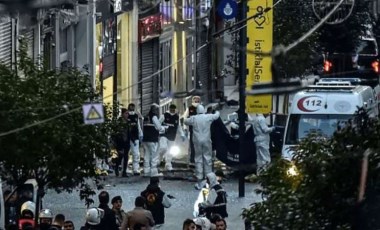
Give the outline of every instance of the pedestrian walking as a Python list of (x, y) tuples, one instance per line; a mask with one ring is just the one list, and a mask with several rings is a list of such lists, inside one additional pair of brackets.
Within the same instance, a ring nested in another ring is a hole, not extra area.
[(269, 135), (274, 129), (274, 127), (268, 127), (266, 123), (266, 117), (270, 114), (258, 114), (253, 120), (253, 125), (254, 135), (255, 133), (254, 141), (256, 146), (257, 162), (257, 176), (271, 161), (270, 153), (269, 151), (270, 139), (270, 135)]
[(152, 177), (162, 175), (159, 174), (157, 166), (159, 161), (159, 158), (157, 150), (159, 136), (159, 132), (164, 132), (165, 130), (158, 118), (159, 116), (159, 105), (153, 104), (150, 109), (149, 113), (144, 119), (143, 129), (144, 129), (143, 145), (144, 149), (144, 176), (150, 176)]
[(219, 111), (216, 111), (215, 114), (205, 114), (205, 108), (201, 105), (197, 105), (197, 115), (192, 116), (184, 120), (184, 123), (193, 127), (193, 137), (195, 152), (195, 173), (197, 178), (197, 182), (194, 187), (199, 190), (203, 187), (203, 181), (205, 177), (208, 173), (212, 171), (212, 147), (210, 125), (211, 127), (212, 122), (218, 119), (220, 115)]
[(140, 143), (142, 142), (143, 138), (143, 131), (141, 127), (140, 120), (143, 117), (136, 111), (134, 103), (130, 103), (128, 106), (128, 111), (129, 117), (128, 115), (127, 121), (129, 125), (129, 132), (128, 132), (130, 139), (130, 148), (132, 155), (132, 166), (133, 174), (136, 175), (140, 175)]
[(118, 226), (116, 224), (116, 217), (114, 213), (108, 205), (109, 201), (109, 193), (106, 191), (101, 191), (98, 196), (99, 202), (100, 203), (98, 207), (98, 208), (103, 210), (104, 212), (104, 217), (100, 219), (102, 220), (101, 221), (99, 225), (99, 228), (103, 230), (118, 230)]
[(152, 213), (155, 223), (155, 229), (164, 229), (165, 215), (165, 208), (168, 208), (172, 206), (171, 199), (174, 198), (174, 197), (165, 193), (166, 192), (162, 191), (159, 185), (159, 177), (152, 177), (150, 178), (150, 182), (149, 184), (145, 190), (141, 192), (141, 196), (145, 198), (146, 202), (146, 208)]
[(115, 149), (116, 149), (117, 153), (117, 157), (115, 161), (115, 168), (114, 168), (116, 177), (117, 176), (119, 176), (119, 168), (121, 164), (122, 163), (123, 163), (122, 168), (122, 175), (123, 177), (127, 177), (128, 155), (128, 154), (130, 147), (130, 140), (128, 132), (129, 128), (128, 118), (129, 116), (128, 110), (122, 107), (121, 112), (121, 116), (119, 119), (119, 124), (118, 131), (116, 134), (112, 135), (112, 144)]
[(80, 228), (80, 230), (102, 230), (106, 229), (101, 226), (101, 222), (104, 217), (105, 214), (103, 209), (99, 208), (91, 208), (87, 210), (86, 215), (85, 217), (86, 221), (85, 225)]
[[(186, 119), (197, 114), (197, 108), (201, 103), (201, 98), (198, 96), (193, 96), (192, 99), (192, 103), (186, 110), (183, 115), (183, 118)], [(195, 152), (193, 138), (193, 129), (192, 125), (188, 125), (189, 141), (189, 165), (194, 164), (195, 164)]]
[(147, 230), (151, 230), (155, 224), (152, 214), (150, 211), (145, 209), (146, 207), (146, 201), (144, 197), (140, 196), (137, 196), (135, 200), (135, 208), (132, 210), (127, 212), (126, 214), (126, 218), (124, 218), (121, 226), (120, 230), (124, 230), (135, 229), (136, 225), (140, 224), (146, 228)]
[(207, 183), (209, 186), (209, 193), (207, 197), (205, 202), (200, 203), (199, 207), (200, 209), (199, 213), (203, 213), (205, 214), (207, 218), (211, 219), (213, 215), (219, 214), (222, 218), (224, 218), (228, 217), (227, 208), (227, 196), (225, 191), (222, 187), (217, 180), (217, 175), (216, 177), (215, 173), (212, 172), (207, 174)]
[(173, 170), (172, 163), (173, 154), (170, 151), (171, 147), (175, 145), (176, 137), (178, 132), (180, 136), (183, 143), (186, 140), (185, 135), (179, 123), (179, 116), (177, 112), (176, 111), (176, 107), (173, 103), (169, 107), (169, 111), (164, 112), (163, 121), (162, 125), (167, 127), (166, 131), (162, 134), (160, 134), (158, 152), (159, 156), (162, 152), (163, 153), (165, 161), (165, 168), (168, 172)]
[(114, 196), (111, 201), (112, 206), (112, 210), (115, 214), (117, 227), (118, 226), (120, 228), (124, 218), (126, 217), (126, 214), (122, 208), (122, 204), (123, 202), (121, 196)]

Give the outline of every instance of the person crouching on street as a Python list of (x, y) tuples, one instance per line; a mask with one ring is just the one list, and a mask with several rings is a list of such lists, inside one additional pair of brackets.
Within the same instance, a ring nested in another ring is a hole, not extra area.
[(211, 220), (212, 216), (217, 214), (224, 218), (228, 217), (227, 208), (227, 195), (225, 191), (222, 187), (217, 180), (217, 176), (212, 172), (211, 172), (207, 174), (207, 182), (209, 185), (209, 193), (205, 202), (203, 202), (199, 205), (200, 209), (203, 209), (202, 213), (205, 213), (207, 218)]

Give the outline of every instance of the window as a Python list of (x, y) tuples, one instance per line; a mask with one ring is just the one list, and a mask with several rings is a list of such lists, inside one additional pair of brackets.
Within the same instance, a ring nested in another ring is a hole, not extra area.
[(182, 14), (183, 16), (182, 15), (183, 20), (192, 20), (194, 15), (194, 0), (183, 0), (184, 1), (183, 3)]
[(340, 130), (346, 126), (353, 115), (345, 114), (291, 114), (290, 117), (288, 127), (286, 133), (286, 139), (285, 143), (290, 145), (294, 144), (298, 144), (300, 140), (306, 137), (311, 133), (318, 133), (328, 138), (332, 137), (336, 130)]
[(373, 38), (372, 40), (368, 39), (369, 40), (364, 39), (362, 40), (360, 40), (360, 42), (357, 48), (356, 53), (358, 53), (360, 55), (377, 55), (377, 47), (376, 42)]
[(195, 48), (194, 37), (188, 37), (186, 40), (186, 84), (186, 90), (189, 91), (193, 90), (195, 86), (195, 69), (194, 71), (195, 65), (195, 55), (196, 54), (192, 53), (193, 49), (194, 46)]
[(170, 40), (160, 44), (160, 70), (162, 70), (160, 73), (160, 83), (159, 81), (160, 87), (160, 93), (165, 92), (171, 92), (171, 76), (172, 52), (171, 50), (172, 46), (172, 41)]
[(160, 9), (162, 16), (162, 26), (164, 26), (172, 24), (173, 14), (173, 7), (172, 0), (168, 0), (170, 1), (162, 1), (160, 5)]
[(68, 29), (66, 28), (60, 31), (60, 52), (61, 54), (67, 52), (68, 50)]

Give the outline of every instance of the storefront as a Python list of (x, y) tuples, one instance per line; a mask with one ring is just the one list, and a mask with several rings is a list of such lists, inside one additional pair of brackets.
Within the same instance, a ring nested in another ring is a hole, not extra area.
[(159, 37), (161, 33), (161, 13), (158, 13), (139, 19), (139, 91), (141, 103), (141, 112), (144, 116), (149, 112), (150, 106), (154, 103), (159, 103), (159, 74), (156, 74), (159, 69)]

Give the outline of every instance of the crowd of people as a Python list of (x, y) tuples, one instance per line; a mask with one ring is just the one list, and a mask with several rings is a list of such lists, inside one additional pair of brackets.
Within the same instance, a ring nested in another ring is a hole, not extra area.
[[(99, 203), (98, 207), (89, 208), (86, 212), (84, 225), (76, 228), (83, 230), (120, 230), (165, 229), (165, 209), (170, 208), (175, 197), (161, 190), (159, 177), (151, 177), (148, 185), (135, 199), (135, 206), (132, 210), (126, 211), (122, 210), (123, 200), (121, 196), (116, 196), (111, 199), (108, 192), (104, 190), (98, 194), (98, 199)], [(219, 183), (218, 177), (212, 172), (207, 175), (207, 184), (208, 194), (203, 201), (199, 203), (199, 212), (196, 218), (192, 218), (186, 219), (183, 223), (183, 230), (209, 230), (213, 229), (220, 230), (226, 230), (227, 206), (227, 198), (226, 193)], [(66, 219), (64, 214), (59, 213), (55, 215), (49, 208), (43, 209), (38, 213), (37, 224), (35, 221), (35, 204), (30, 201), (26, 201), (21, 207), (20, 212), (20, 216), (16, 224), (8, 225), (6, 229), (13, 230), (75, 230), (74, 222)]]
[[(113, 161), (113, 168), (116, 176), (128, 177), (127, 170), (129, 157), (131, 153), (133, 175), (138, 176), (142, 173), (144, 177), (150, 177), (150, 183), (135, 200), (135, 208), (127, 212), (122, 211), (122, 196), (116, 196), (111, 199), (112, 208), (109, 207), (110, 198), (108, 192), (104, 191), (99, 193), (99, 207), (88, 209), (86, 215), (86, 224), (79, 229), (86, 230), (104, 230), (161, 229), (165, 229), (165, 209), (171, 207), (173, 196), (162, 191), (159, 185), (159, 177), (163, 175), (158, 168), (161, 158), (165, 159), (165, 170), (173, 171), (172, 158), (169, 149), (176, 140), (178, 134), (183, 142), (189, 139), (189, 155), (188, 164), (194, 164), (195, 189), (200, 190), (199, 197), (200, 201), (196, 203), (195, 212), (196, 219), (186, 219), (183, 224), (183, 230), (198, 229), (226, 229), (227, 207), (227, 194), (221, 185), (219, 177), (212, 171), (214, 156), (211, 135), (211, 126), (214, 121), (220, 119), (220, 112), (204, 108), (198, 96), (194, 96), (192, 102), (183, 115), (183, 124), (174, 104), (170, 105), (169, 110), (161, 115), (159, 105), (152, 104), (149, 113), (144, 117), (136, 111), (135, 105), (131, 103), (128, 107), (121, 109), (120, 126), (119, 131), (113, 134), (110, 142), (112, 149), (117, 153)], [(269, 142), (269, 133), (273, 131), (273, 127), (268, 127), (266, 123), (266, 115), (260, 114), (254, 117), (247, 116), (247, 124), (252, 125), (255, 136), (253, 141), (256, 147), (257, 163), (257, 174), (270, 163)], [(39, 224), (39, 229), (43, 230), (54, 229), (74, 229), (73, 221), (65, 220), (64, 215), (60, 214), (53, 216), (49, 209), (44, 209), (38, 214)], [(34, 214), (33, 204), (25, 202), (21, 208), (19, 225), (17, 229), (35, 229), (33, 220)], [(231, 122), (231, 136), (238, 135), (239, 123), (237, 119)], [(143, 149), (143, 168), (140, 172), (140, 144)]]

